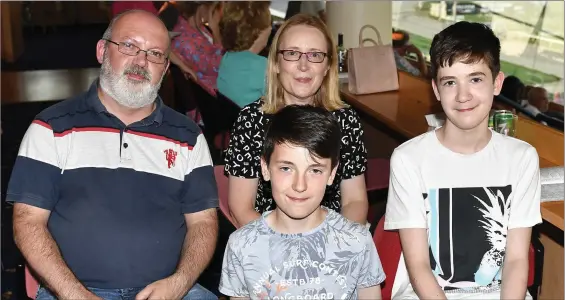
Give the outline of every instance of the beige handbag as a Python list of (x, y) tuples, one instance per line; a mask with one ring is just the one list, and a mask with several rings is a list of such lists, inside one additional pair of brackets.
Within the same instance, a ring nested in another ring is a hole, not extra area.
[[(359, 36), (359, 47), (349, 49), (348, 54), (348, 73), (349, 91), (354, 94), (366, 94), (398, 90), (399, 86), (397, 69), (392, 46), (390, 45), (383, 45), (379, 31), (373, 25), (365, 25), (360, 29)], [(373, 29), (376, 33), (378, 39), (378, 43), (371, 39), (363, 39), (363, 31), (368, 28)], [(364, 42), (372, 42), (375, 46), (364, 46)]]

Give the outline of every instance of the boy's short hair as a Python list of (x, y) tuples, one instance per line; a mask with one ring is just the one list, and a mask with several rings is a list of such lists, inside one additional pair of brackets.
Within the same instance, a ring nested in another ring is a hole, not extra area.
[(320, 107), (295, 105), (288, 105), (283, 108), (273, 115), (265, 134), (265, 138), (262, 157), (268, 165), (276, 145), (285, 144), (306, 148), (313, 157), (318, 158), (330, 158), (332, 169), (338, 164), (341, 142), (341, 131), (337, 120), (332, 113)]
[(492, 30), (486, 25), (479, 23), (475, 23), (464, 21), (460, 21), (446, 28), (434, 36), (430, 49), (431, 63), (431, 73), (433, 81), (437, 81), (437, 77), (439, 68), (452, 65), (459, 61), (466, 64), (477, 63), (483, 60), (488, 66), (492, 73), (494, 79), (500, 71), (500, 42)]

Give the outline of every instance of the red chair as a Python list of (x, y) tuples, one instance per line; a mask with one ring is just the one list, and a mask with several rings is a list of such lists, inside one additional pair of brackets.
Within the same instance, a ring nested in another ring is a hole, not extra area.
[(379, 221), (374, 232), (373, 237), (374, 242), (377, 249), (386, 278), (381, 287), (382, 300), (390, 300), (392, 295), (392, 290), (398, 267), (398, 265), (401, 255), (401, 245), (398, 231), (384, 231), (384, 225), (385, 217), (383, 216)]
[(215, 178), (218, 190), (219, 203), (220, 209), (224, 216), (237, 228), (236, 222), (231, 214), (229, 209), (228, 196), (228, 177), (224, 173), (224, 165), (218, 165), (214, 167)]
[(25, 281), (26, 293), (29, 298), (34, 299), (35, 299), (36, 296), (39, 288), (39, 284), (38, 281), (33, 277), (26, 264), (25, 269)]
[[(368, 196), (371, 196), (372, 192), (386, 189), (389, 185), (390, 163), (388, 159), (377, 158), (368, 159), (367, 168), (365, 173), (366, 189), (369, 194)], [(369, 209), (367, 217), (368, 223), (375, 224), (380, 218), (384, 212), (377, 212), (377, 207), (370, 207), (375, 203), (370, 199), (374, 197), (369, 197)], [(374, 229), (372, 227), (371, 231), (372, 233)]]
[(367, 191), (378, 190), (388, 188), (389, 184), (390, 165), (390, 161), (388, 159), (376, 158), (371, 158), (373, 159), (368, 159), (367, 168), (365, 175), (366, 185)]
[[(383, 300), (387, 300), (391, 299), (392, 290), (402, 250), (398, 231), (388, 231), (384, 230), (385, 215), (379, 221), (376, 227), (373, 237), (374, 242), (377, 249), (386, 278), (382, 286), (381, 294)], [(533, 299), (537, 299), (543, 271), (543, 246), (535, 234), (532, 234), (532, 241), (529, 252), (529, 267), (527, 287)]]

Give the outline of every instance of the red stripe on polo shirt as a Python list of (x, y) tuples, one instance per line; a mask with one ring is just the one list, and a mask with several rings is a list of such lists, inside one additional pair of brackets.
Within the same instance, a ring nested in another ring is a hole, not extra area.
[(103, 132), (118, 133), (121, 131), (118, 129), (113, 128), (97, 127), (84, 127), (80, 128), (74, 128), (67, 130), (64, 131), (60, 133), (55, 133), (54, 136), (57, 137), (62, 137), (72, 132)]
[(52, 127), (47, 123), (40, 120), (34, 120), (32, 123), (42, 126), (50, 130), (52, 130)]

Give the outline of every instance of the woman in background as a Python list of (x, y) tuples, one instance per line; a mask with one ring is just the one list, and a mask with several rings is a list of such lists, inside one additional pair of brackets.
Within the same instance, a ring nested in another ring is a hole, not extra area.
[(271, 30), (270, 1), (238, 1), (236, 2), (227, 2), (224, 7), (223, 16), (220, 23), (220, 29), (222, 36), (222, 43), (226, 52), (221, 60), (217, 82), (218, 91), (241, 107), (259, 99), (265, 93), (265, 74), (267, 66), (267, 59), (259, 54), (266, 47)]
[[(172, 51), (185, 65), (196, 73), (196, 82), (202, 86), (207, 92), (214, 96), (216, 95), (216, 82), (218, 73), (219, 65), (223, 55), (222, 39), (220, 33), (219, 24), (222, 14), (223, 2), (213, 1), (192, 1), (188, 2), (177, 2), (183, 14), (179, 19), (173, 31), (181, 34), (174, 38), (171, 44)], [(210, 31), (206, 28), (205, 24), (207, 25)]]

